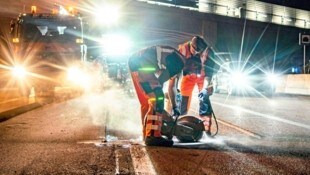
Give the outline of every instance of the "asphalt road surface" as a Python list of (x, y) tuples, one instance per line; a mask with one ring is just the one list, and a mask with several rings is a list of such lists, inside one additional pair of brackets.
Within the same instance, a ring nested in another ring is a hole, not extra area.
[[(204, 137), (200, 142), (187, 144), (179, 143), (175, 139), (175, 144), (172, 148), (158, 147), (146, 147), (141, 140), (141, 122), (139, 116), (139, 106), (136, 98), (129, 97), (117, 89), (100, 94), (90, 94), (66, 101), (48, 104), (0, 123), (0, 174), (164, 174), (273, 174), (310, 174), (309, 117), (308, 118), (310, 97), (281, 95), (276, 96), (271, 99), (250, 96), (244, 97), (231, 97), (227, 98), (226, 94), (216, 94), (211, 97), (213, 106), (219, 125), (219, 133), (213, 138)], [(193, 102), (191, 113), (195, 114), (197, 101)], [(215, 123), (212, 129), (215, 133)]]

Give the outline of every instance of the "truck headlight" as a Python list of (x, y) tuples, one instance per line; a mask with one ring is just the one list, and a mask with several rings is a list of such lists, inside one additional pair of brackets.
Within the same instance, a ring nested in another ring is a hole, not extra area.
[(19, 79), (21, 79), (25, 78), (27, 74), (27, 70), (22, 66), (15, 66), (14, 68), (13, 66), (12, 72), (13, 76)]

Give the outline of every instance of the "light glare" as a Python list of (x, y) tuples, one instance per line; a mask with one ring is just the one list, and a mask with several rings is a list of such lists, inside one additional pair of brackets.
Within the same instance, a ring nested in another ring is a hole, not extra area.
[(247, 75), (242, 72), (236, 72), (232, 73), (232, 82), (237, 86), (244, 86), (248, 84), (247, 82), (248, 80)]
[(87, 83), (89, 79), (87, 74), (82, 70), (76, 67), (72, 67), (68, 69), (68, 72), (67, 79), (72, 82), (79, 85), (84, 86), (88, 84), (89, 83)]
[(21, 66), (17, 66), (13, 68), (12, 72), (14, 76), (15, 77), (20, 78), (24, 78), (26, 76), (27, 72), (25, 68)]
[(112, 35), (106, 35), (102, 37), (101, 43), (103, 50), (103, 54), (106, 55), (121, 55), (128, 54), (130, 50), (132, 43), (130, 39), (127, 36), (115, 34), (110, 34)]
[(120, 15), (119, 8), (115, 6), (106, 6), (96, 10), (95, 14), (96, 22), (100, 23), (101, 24), (109, 25), (117, 23), (118, 19), (119, 21)]
[(272, 73), (268, 73), (270, 74), (267, 74), (267, 81), (271, 84), (278, 84), (279, 83), (278, 76)]

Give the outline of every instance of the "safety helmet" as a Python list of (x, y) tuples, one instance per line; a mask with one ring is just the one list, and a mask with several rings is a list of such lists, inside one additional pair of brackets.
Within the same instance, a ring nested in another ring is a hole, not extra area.
[(206, 42), (203, 38), (199, 36), (196, 36), (192, 38), (191, 43), (192, 47), (194, 48), (197, 53), (200, 53), (205, 50), (208, 46)]

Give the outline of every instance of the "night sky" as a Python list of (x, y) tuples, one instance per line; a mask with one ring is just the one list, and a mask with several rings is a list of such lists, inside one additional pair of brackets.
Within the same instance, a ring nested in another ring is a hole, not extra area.
[(310, 0), (257, 0), (260, 1), (273, 4), (286, 6), (289, 7), (305, 10), (306, 10), (310, 11)]

